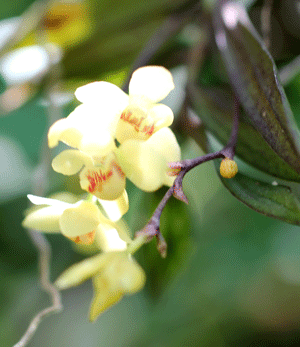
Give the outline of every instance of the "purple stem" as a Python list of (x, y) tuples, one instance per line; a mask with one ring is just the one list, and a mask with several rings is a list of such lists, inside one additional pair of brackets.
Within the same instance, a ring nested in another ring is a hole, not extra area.
[(173, 169), (181, 169), (174, 182), (174, 183), (168, 190), (160, 202), (149, 221), (143, 229), (135, 234), (137, 235), (145, 232), (149, 237), (149, 241), (155, 236), (157, 237), (158, 245), (158, 249), (162, 256), (166, 257), (166, 244), (161, 234), (159, 226), (160, 224), (160, 219), (162, 212), (172, 195), (188, 204), (188, 200), (183, 192), (182, 183), (184, 176), (193, 168), (203, 163), (214, 159), (227, 157), (233, 159), (235, 151), (238, 135), (239, 113), (240, 104), (237, 96), (235, 96), (234, 103), (234, 112), (233, 123), (230, 138), (227, 145), (222, 150), (192, 159), (188, 159), (178, 162), (169, 163), (169, 167)]

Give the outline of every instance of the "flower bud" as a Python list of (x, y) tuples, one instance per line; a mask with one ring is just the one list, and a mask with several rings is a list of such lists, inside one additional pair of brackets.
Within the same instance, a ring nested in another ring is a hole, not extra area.
[(222, 177), (227, 178), (234, 178), (238, 171), (238, 167), (235, 161), (227, 157), (223, 159), (220, 166), (220, 173)]

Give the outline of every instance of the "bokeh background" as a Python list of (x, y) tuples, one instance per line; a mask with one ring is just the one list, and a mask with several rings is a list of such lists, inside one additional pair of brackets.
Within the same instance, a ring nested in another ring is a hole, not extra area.
[[(130, 346), (213, 346), (296, 346), (300, 344), (300, 228), (258, 214), (239, 202), (222, 186), (212, 163), (207, 163), (189, 172), (184, 182), (184, 190), (190, 202), (188, 206), (174, 199), (170, 201), (163, 213), (161, 229), (168, 243), (168, 258), (161, 259), (153, 242), (143, 247), (135, 256), (147, 273), (147, 284), (142, 292), (124, 299), (105, 313), (94, 324), (88, 323), (88, 311), (92, 296), (91, 281), (62, 293), (64, 311), (44, 320), (29, 345), (33, 347)], [(0, 3), (0, 214), (0, 346), (11, 346), (18, 341), (37, 312), (49, 305), (49, 297), (40, 289), (37, 264), (37, 253), (21, 223), (28, 204), (26, 194), (33, 192), (45, 195), (63, 190), (80, 193), (77, 176), (66, 178), (47, 169), (57, 150), (47, 151), (45, 141), (48, 127), (56, 119), (69, 114), (77, 104), (72, 94), (77, 87), (91, 81), (104, 80), (122, 85), (133, 63), (152, 36), (167, 18), (175, 19), (181, 13), (196, 5), (197, 1), (171, 0), (85, 0), (43, 1), (13, 0)], [(185, 94), (188, 51), (199, 35), (199, 30), (193, 21), (186, 21), (149, 62), (168, 66), (174, 75), (176, 88), (166, 100), (178, 119)], [(130, 209), (125, 218), (133, 233), (143, 227), (163, 195), (165, 188), (153, 194), (141, 192), (128, 181)], [(48, 235), (53, 251), (51, 277), (54, 281), (63, 270), (85, 257), (69, 241), (59, 235)], [(183, 134), (177, 125), (175, 131), (182, 148), (182, 158), (191, 158), (203, 154), (194, 140)], [(297, 121), (300, 120), (299, 96), (300, 74), (296, 74), (286, 87)], [(280, 35), (281, 26), (274, 19), (278, 41), (273, 53), (281, 62), (298, 54), (297, 50), (285, 56), (285, 37)], [(262, 1), (241, 1), (250, 8), (254, 21), (261, 8)], [(296, 40), (299, 33), (296, 25), (288, 29)], [(207, 11), (214, 6), (214, 1), (202, 1)]]

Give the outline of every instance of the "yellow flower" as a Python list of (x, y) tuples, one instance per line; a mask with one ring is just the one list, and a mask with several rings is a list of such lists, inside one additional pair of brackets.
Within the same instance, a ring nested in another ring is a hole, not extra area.
[(54, 158), (52, 165), (54, 170), (65, 175), (72, 175), (77, 173), (85, 166), (80, 175), (80, 182), (82, 189), (86, 190), (99, 198), (109, 200), (114, 200), (123, 194), (125, 187), (125, 177), (121, 169), (113, 152), (116, 148), (114, 140), (114, 130), (116, 127), (120, 110), (113, 105), (110, 107), (103, 101), (102, 108), (98, 109), (95, 106), (83, 104), (77, 107), (67, 118), (59, 120), (50, 127), (48, 137), (49, 147), (54, 147), (61, 141), (72, 147), (76, 148), (79, 150), (72, 149), (64, 151)]
[(101, 103), (105, 100), (105, 103), (110, 101), (111, 103), (120, 105), (118, 116), (119, 121), (115, 130), (116, 139), (121, 143), (129, 139), (136, 139), (145, 140), (161, 128), (171, 125), (173, 121), (173, 112), (168, 106), (156, 103), (166, 97), (174, 87), (173, 79), (171, 73), (163, 67), (159, 66), (148, 66), (137, 69), (132, 76), (129, 85), (129, 97), (120, 89), (110, 83), (104, 82), (94, 82), (82, 87), (78, 88), (75, 93), (77, 99), (85, 105), (97, 105), (99, 111), (102, 109)]
[[(138, 69), (133, 73), (129, 86), (129, 96), (113, 84), (106, 82), (95, 82), (79, 88), (75, 92), (77, 99), (82, 102), (67, 118), (60, 120), (53, 124), (48, 133), (49, 146), (54, 147), (61, 141), (76, 149), (65, 150), (56, 157), (52, 163), (54, 170), (66, 175), (71, 175), (80, 171), (80, 184), (83, 189), (104, 200), (113, 200), (117, 198), (125, 191), (125, 174), (140, 188), (147, 191), (154, 191), (164, 184), (171, 185), (175, 179), (165, 175), (168, 169), (167, 162), (180, 160), (180, 150), (174, 134), (168, 127), (173, 122), (173, 113), (170, 108), (157, 102), (165, 98), (174, 87), (172, 76), (167, 69), (157, 66), (148, 66)], [(115, 139), (122, 145), (117, 149)]]
[(93, 276), (94, 296), (91, 307), (90, 314), (90, 320), (94, 321), (102, 312), (122, 299), (125, 294), (132, 294), (142, 289), (145, 283), (146, 277), (144, 271), (136, 261), (129, 255), (125, 252), (108, 252), (92, 257), (72, 266), (63, 273), (57, 280), (55, 284), (60, 289), (66, 289), (79, 284)]
[(94, 295), (90, 311), (90, 320), (93, 321), (104, 311), (122, 299), (124, 295), (132, 294), (137, 292), (143, 288), (145, 283), (146, 277), (144, 271), (137, 262), (125, 253), (115, 253), (111, 260), (93, 277)]
[(46, 205), (46, 207), (35, 209), (27, 214), (23, 222), (24, 227), (46, 232), (60, 232), (65, 236), (77, 243), (88, 244), (93, 243), (96, 233), (100, 233), (119, 229), (115, 221), (128, 211), (128, 199), (126, 191), (120, 198), (113, 202), (111, 202), (111, 208), (114, 203), (114, 214), (116, 218), (113, 220), (106, 218), (100, 211), (95, 202), (81, 200), (73, 204), (54, 199), (46, 198), (30, 195), (27, 196), (34, 205)]
[(116, 151), (117, 156), (122, 169), (128, 178), (139, 188), (145, 191), (150, 192), (157, 190), (163, 185), (171, 186), (173, 184), (175, 177), (171, 177), (167, 174), (168, 170), (168, 163), (178, 161), (180, 160), (180, 149), (174, 134), (169, 128), (163, 128), (158, 131), (146, 141), (136, 140), (129, 140), (124, 142)]

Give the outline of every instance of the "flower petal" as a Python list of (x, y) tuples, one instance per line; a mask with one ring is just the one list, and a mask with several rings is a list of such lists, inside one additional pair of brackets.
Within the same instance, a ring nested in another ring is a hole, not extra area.
[(95, 121), (93, 125), (95, 128), (87, 133), (85, 133), (81, 140), (80, 144), (78, 148), (83, 152), (90, 156), (96, 157), (103, 157), (112, 152), (116, 148), (114, 139), (113, 134), (110, 130), (108, 125), (102, 124), (101, 123), (98, 127)]
[(150, 116), (154, 121), (155, 126), (154, 127), (154, 132), (156, 132), (161, 128), (170, 126), (173, 122), (174, 118), (173, 112), (170, 107), (167, 106), (163, 104), (155, 104), (149, 111), (148, 116)]
[(60, 230), (59, 220), (63, 212), (64, 208), (58, 207), (51, 206), (47, 207), (43, 207), (28, 213), (28, 214), (23, 221), (22, 224), (23, 227), (40, 231), (52, 233), (53, 232), (59, 232)]
[(71, 204), (56, 199), (41, 197), (29, 194), (27, 196), (28, 198), (33, 204), (38, 205), (48, 205), (56, 207), (61, 207), (62, 209), (63, 210), (71, 206)]
[(70, 124), (67, 119), (60, 119), (51, 126), (48, 133), (48, 145), (51, 149), (52, 148), (57, 146), (59, 141), (61, 141), (72, 147), (77, 148), (79, 147), (80, 142), (82, 138), (82, 134), (80, 130)]
[(133, 259), (131, 258), (132, 259), (127, 259), (126, 265), (126, 269), (121, 276), (120, 280), (120, 284), (124, 292), (124, 293), (131, 294), (136, 292), (140, 290), (144, 287), (146, 279), (146, 276), (144, 271), (140, 265)]
[[(181, 157), (181, 152), (178, 143), (174, 134), (170, 128), (163, 128), (158, 131), (147, 141), (148, 145), (152, 147), (152, 148), (166, 159), (167, 163), (179, 161)], [(172, 186), (176, 177), (168, 175), (169, 169), (167, 169), (165, 173), (164, 184), (168, 186)]]
[(106, 265), (106, 263), (110, 261), (112, 257), (111, 253), (106, 254), (102, 254), (91, 257), (71, 266), (71, 267), (64, 271), (55, 282), (55, 285), (61, 290), (70, 288), (71, 287), (76, 286), (80, 284), (89, 278), (95, 275), (102, 267)]
[(167, 162), (166, 158), (155, 151), (152, 147), (147, 145), (148, 141), (128, 140), (123, 143), (117, 150), (116, 153), (122, 169), (128, 178), (139, 188), (145, 191), (150, 192), (157, 190), (162, 186), (165, 178), (167, 168)]
[(94, 241), (96, 232), (96, 230), (94, 230), (86, 234), (77, 236), (75, 237), (68, 238), (77, 244), (82, 245), (92, 245)]
[(176, 138), (174, 134), (170, 128), (165, 127), (161, 129), (151, 136), (148, 141), (147, 139), (147, 145), (154, 149), (157, 152), (166, 158), (167, 162), (179, 161), (181, 156), (181, 153), (179, 145)]
[(121, 143), (127, 140), (133, 139), (146, 140), (153, 134), (154, 130), (154, 120), (148, 116), (147, 112), (141, 108), (135, 105), (131, 105), (125, 109), (121, 116), (117, 126), (116, 135), (117, 140)]
[(85, 167), (80, 174), (80, 182), (81, 188), (91, 193), (97, 197), (104, 200), (114, 200), (122, 195), (125, 188), (125, 176), (116, 160), (114, 156), (113, 157), (107, 158), (105, 163), (100, 166)]
[(86, 201), (82, 201), (79, 205), (67, 209), (63, 212), (59, 221), (61, 231), (65, 236), (70, 238), (82, 235), (87, 234), (95, 230), (101, 221), (101, 214), (98, 208), (94, 203)]
[(93, 278), (94, 294), (90, 310), (89, 317), (90, 321), (94, 321), (99, 315), (107, 309), (121, 300), (123, 296), (122, 292), (110, 279), (105, 276), (105, 274), (99, 273)]
[(124, 251), (127, 247), (127, 243), (121, 239), (119, 235), (117, 230), (111, 225), (100, 223), (96, 230), (96, 240), (97, 244), (99, 247), (103, 252), (120, 251)]
[(114, 145), (114, 137), (116, 129), (121, 113), (114, 104), (109, 108), (102, 104), (96, 105), (86, 104), (82, 104), (75, 109), (67, 118), (58, 120), (50, 128), (48, 134), (48, 143), (50, 148), (54, 147), (61, 141), (72, 147), (80, 149), (88, 154), (92, 155), (103, 156), (113, 149)]
[(98, 199), (105, 211), (111, 221), (117, 221), (128, 211), (129, 207), (129, 202), (127, 193), (125, 189), (124, 190), (121, 196), (119, 196), (116, 200), (110, 201), (106, 200)]
[(163, 67), (159, 66), (147, 66), (138, 69), (134, 72), (130, 81), (129, 88), (129, 92), (130, 96), (135, 95), (141, 95), (146, 97), (154, 103), (160, 101), (166, 97), (174, 88), (174, 84), (172, 74), (168, 70)]
[(119, 87), (111, 83), (103, 81), (98, 82), (93, 82), (79, 88), (75, 91), (75, 95), (78, 100), (83, 103), (97, 104), (101, 106), (103, 103), (112, 107), (116, 107), (116, 105), (121, 113), (123, 109), (125, 109), (128, 104), (128, 95), (122, 91)]
[(168, 162), (180, 160), (180, 149), (174, 134), (169, 128), (162, 128), (154, 134), (146, 141), (130, 140), (126, 141), (117, 149), (116, 153), (122, 169), (126, 175), (136, 186), (145, 191), (154, 191), (160, 188), (164, 184), (171, 185), (175, 178), (171, 178), (167, 175), (168, 169)]
[(75, 174), (81, 170), (81, 169), (84, 165), (89, 166), (95, 165), (92, 159), (89, 155), (77, 150), (65, 150), (62, 152), (53, 159), (52, 164), (53, 169), (57, 172), (61, 173), (65, 175), (71, 175)]

